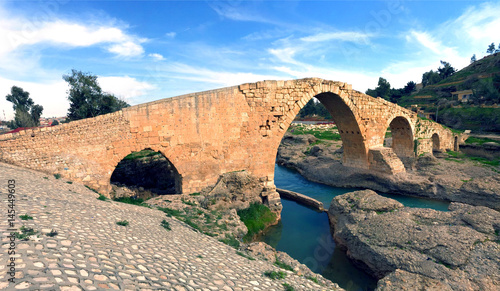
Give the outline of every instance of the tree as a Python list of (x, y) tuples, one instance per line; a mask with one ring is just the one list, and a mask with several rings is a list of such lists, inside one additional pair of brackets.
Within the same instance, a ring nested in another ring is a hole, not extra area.
[(441, 80), (445, 79), (453, 75), (456, 71), (449, 63), (441, 60), (442, 61), (440, 61), (443, 66), (443, 67), (438, 68), (438, 72), (440, 77), (441, 77)]
[(499, 42), (498, 49), (495, 50), (495, 53), (500, 52), (500, 44)]
[(33, 100), (29, 96), (29, 92), (25, 91), (21, 88), (14, 85), (11, 89), (11, 94), (6, 95), (6, 100), (13, 103), (13, 108), (15, 112), (15, 116), (13, 121), (8, 126), (13, 129), (20, 127), (33, 127), (39, 125), (39, 119), (43, 111), (43, 106), (36, 104), (34, 104)]
[(471, 64), (475, 62), (476, 62), (476, 55), (474, 54), (471, 58), (470, 64), (471, 62)]
[(495, 45), (493, 42), (488, 46), (487, 53), (492, 54), (495, 52)]
[(404, 94), (407, 95), (411, 94), (411, 92), (415, 91), (416, 87), (416, 83), (412, 81), (409, 81), (405, 86), (403, 89)]
[(439, 73), (432, 70), (428, 71), (430, 72), (425, 72), (422, 77), (422, 83), (425, 88), (426, 86), (438, 83), (441, 79)]
[(377, 93), (377, 95), (387, 100), (391, 99), (390, 98), (390, 94), (391, 88), (390, 84), (385, 78), (379, 77), (378, 85), (375, 89)]
[(97, 81), (97, 76), (72, 69), (71, 75), (63, 75), (63, 79), (69, 84), (70, 88), (68, 91), (68, 99), (70, 102), (70, 107), (68, 111), (68, 118), (71, 120), (75, 120), (93, 117), (100, 115), (114, 112), (129, 106), (131, 106), (124, 101), (119, 99), (113, 95), (103, 92)]
[(51, 126), (59, 125), (59, 121), (57, 120), (53, 120), (53, 123), (52, 121)]

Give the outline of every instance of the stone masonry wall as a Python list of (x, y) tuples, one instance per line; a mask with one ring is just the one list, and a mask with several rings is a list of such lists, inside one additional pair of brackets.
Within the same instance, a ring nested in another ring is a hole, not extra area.
[[(221, 174), (234, 171), (247, 170), (249, 174), (260, 178), (261, 182), (269, 189), (268, 193), (274, 193), (274, 164), (278, 146), (286, 130), (301, 108), (313, 97), (317, 97), (331, 113), (344, 143), (344, 165), (353, 167), (370, 168), (369, 149), (382, 147), (386, 130), (397, 117), (402, 139), (395, 154), (412, 152), (433, 151), (423, 141), (414, 149), (414, 138), (424, 141), (430, 139), (433, 133), (439, 132), (441, 148), (448, 149), (453, 144), (451, 132), (438, 124), (423, 122), (412, 112), (387, 101), (354, 91), (349, 84), (313, 78), (287, 81), (265, 81), (164, 99), (130, 107), (118, 112), (47, 128), (23, 131), (0, 136), (0, 160), (9, 163), (53, 174), (57, 173), (70, 180), (83, 183), (106, 194), (110, 191), (110, 177), (116, 166), (125, 156), (133, 152), (148, 149), (161, 152), (176, 168), (182, 179), (182, 193), (198, 192), (204, 187), (215, 184)], [(394, 156), (389, 153), (376, 158), (378, 162), (391, 164)], [(392, 169), (399, 169), (399, 164), (393, 164)], [(384, 157), (392, 157), (384, 162)]]

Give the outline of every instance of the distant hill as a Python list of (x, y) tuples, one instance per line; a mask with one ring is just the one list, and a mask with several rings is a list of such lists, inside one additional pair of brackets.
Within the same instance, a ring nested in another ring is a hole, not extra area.
[[(470, 129), (474, 131), (489, 132), (500, 132), (500, 53), (496, 53), (485, 57), (475, 62), (436, 84), (427, 86), (409, 96), (405, 96), (398, 100), (398, 105), (409, 108), (413, 106), (417, 105), (421, 114), (433, 120), (437, 118), (439, 122), (456, 129)], [(459, 100), (464, 94), (467, 100)]]

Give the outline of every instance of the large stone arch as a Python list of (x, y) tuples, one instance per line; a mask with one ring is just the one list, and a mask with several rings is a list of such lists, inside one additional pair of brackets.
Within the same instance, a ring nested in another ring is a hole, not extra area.
[(396, 116), (388, 121), (388, 125), (386, 127), (390, 127), (392, 135), (392, 148), (394, 152), (398, 157), (403, 158), (410, 157), (414, 157), (414, 132), (413, 127), (411, 121), (407, 117), (403, 116)]

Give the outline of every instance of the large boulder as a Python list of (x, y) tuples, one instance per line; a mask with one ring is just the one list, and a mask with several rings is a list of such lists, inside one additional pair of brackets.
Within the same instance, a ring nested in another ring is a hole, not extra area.
[[(333, 199), (328, 213), (335, 241), (346, 249), (348, 256), (373, 275), (388, 282), (406, 280), (412, 284), (439, 286), (444, 285), (443, 290), (449, 287), (453, 290), (493, 290), (500, 285), (500, 247), (499, 243), (500, 215), (498, 211), (480, 206), (474, 206), (458, 203), (451, 203), (450, 212), (443, 212), (430, 209), (406, 208), (395, 200), (382, 197), (370, 190), (365, 190), (344, 194)], [(397, 290), (386, 283), (379, 283), (380, 290)], [(408, 276), (403, 273), (393, 273), (398, 269), (412, 274)]]

